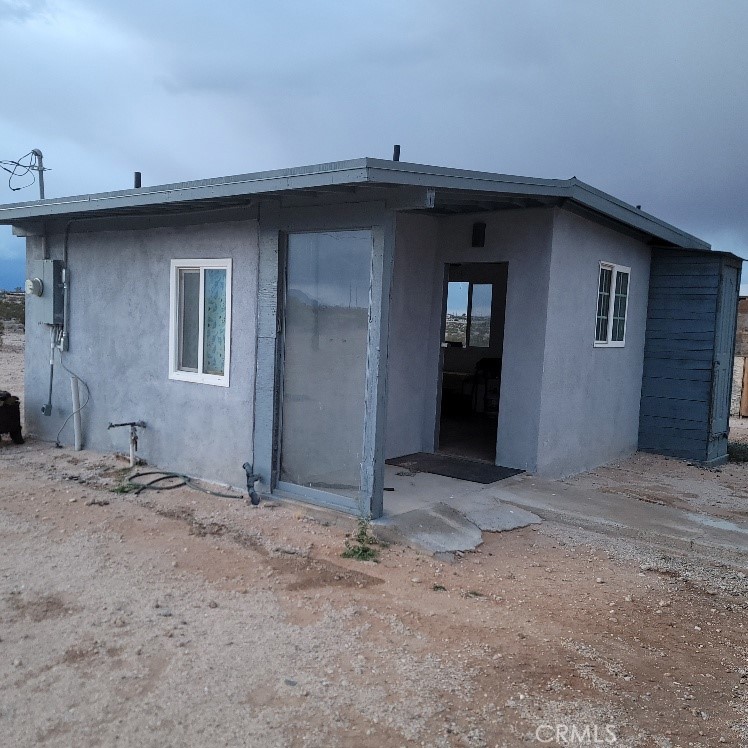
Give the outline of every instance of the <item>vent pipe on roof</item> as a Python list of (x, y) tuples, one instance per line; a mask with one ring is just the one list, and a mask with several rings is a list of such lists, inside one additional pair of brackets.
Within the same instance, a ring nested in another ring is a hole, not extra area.
[(134, 188), (137, 189), (141, 188), (141, 184), (142, 178), (141, 172), (135, 170), (134, 175)]
[(396, 162), (400, 160), (400, 146), (401, 145), (398, 144), (394, 145), (393, 153), (393, 157), (392, 160)]

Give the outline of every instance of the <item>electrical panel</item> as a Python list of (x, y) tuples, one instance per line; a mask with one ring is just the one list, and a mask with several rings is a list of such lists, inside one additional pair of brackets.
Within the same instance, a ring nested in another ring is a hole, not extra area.
[(31, 267), (32, 275), (26, 282), (26, 292), (29, 299), (29, 303), (34, 305), (36, 319), (42, 324), (59, 325), (64, 324), (64, 301), (63, 268), (62, 262), (58, 260), (42, 260), (33, 262)]

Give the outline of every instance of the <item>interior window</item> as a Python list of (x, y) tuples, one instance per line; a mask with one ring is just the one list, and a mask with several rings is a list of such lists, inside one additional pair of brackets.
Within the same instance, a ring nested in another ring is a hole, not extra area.
[(448, 286), (444, 341), (448, 346), (467, 347), (490, 347), (490, 338), (492, 297), (493, 288), (492, 284), (476, 284), (465, 281), (449, 281)]
[(474, 347), (490, 347), (492, 295), (493, 286), (489, 284), (471, 284), (471, 301), (469, 335), (469, 346)]
[(447, 309), (445, 331), (445, 342), (451, 345), (458, 345), (465, 348), (467, 339), (468, 304), (469, 282), (448, 282)]

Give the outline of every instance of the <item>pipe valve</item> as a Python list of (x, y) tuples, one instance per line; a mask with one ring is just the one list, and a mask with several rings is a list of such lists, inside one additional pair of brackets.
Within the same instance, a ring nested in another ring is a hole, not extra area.
[(114, 423), (109, 422), (108, 429), (128, 426), (130, 429), (130, 467), (135, 467), (137, 459), (135, 455), (138, 447), (138, 437), (137, 428), (146, 428), (146, 423), (142, 421), (136, 421), (132, 422)]

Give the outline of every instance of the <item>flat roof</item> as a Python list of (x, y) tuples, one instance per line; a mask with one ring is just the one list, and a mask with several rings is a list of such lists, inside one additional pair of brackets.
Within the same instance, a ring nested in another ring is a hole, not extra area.
[(576, 206), (646, 235), (657, 241), (685, 249), (710, 250), (710, 244), (575, 178), (565, 180), (532, 178), (368, 158), (130, 189), (0, 205), (0, 225), (15, 225), (21, 228), (41, 221), (189, 211), (199, 207), (241, 205), (257, 197), (314, 191), (331, 193), (340, 188), (397, 187), (421, 187), (435, 190), (435, 208), (448, 212), (451, 203), (453, 212), (468, 212), (477, 205), (513, 207), (550, 204)]

